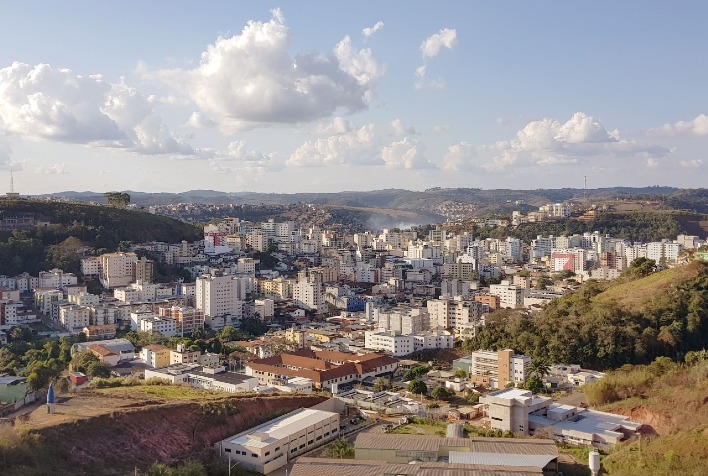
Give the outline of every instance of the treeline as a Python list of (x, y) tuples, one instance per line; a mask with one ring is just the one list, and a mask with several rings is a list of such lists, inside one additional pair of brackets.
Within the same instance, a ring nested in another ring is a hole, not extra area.
[(79, 263), (75, 252), (85, 245), (101, 251), (115, 251), (121, 243), (153, 241), (177, 242), (183, 240), (193, 241), (200, 238), (200, 229), (184, 222), (139, 211), (121, 209), (110, 207), (84, 204), (22, 200), (0, 200), (0, 211), (5, 217), (18, 213), (34, 213), (37, 217), (53, 223), (48, 226), (0, 233), (0, 274), (13, 275), (26, 271), (35, 274), (52, 266), (62, 267), (65, 271), (78, 272)]
[[(464, 342), (465, 350), (512, 348), (523, 354), (559, 363), (578, 363), (584, 367), (599, 370), (614, 369), (626, 364), (647, 364), (661, 355), (679, 359), (688, 352), (708, 348), (708, 264), (696, 262), (689, 265), (697, 268), (697, 275), (674, 286), (669, 286), (662, 292), (651, 292), (639, 306), (623, 306), (613, 299), (595, 299), (605, 289), (619, 284), (602, 284), (593, 280), (586, 282), (578, 291), (551, 302), (539, 315), (527, 317), (515, 311), (500, 311), (489, 316), (483, 329), (473, 338)], [(625, 280), (634, 279), (637, 286), (644, 286), (629, 273)]]
[(539, 235), (544, 236), (552, 235), (557, 236), (579, 234), (596, 231), (618, 238), (641, 242), (661, 241), (666, 238), (672, 238), (683, 232), (674, 213), (639, 213), (599, 212), (593, 221), (583, 221), (573, 218), (532, 223), (523, 223), (516, 227), (500, 227), (492, 228), (478, 227), (475, 231), (475, 235), (481, 239), (490, 238), (497, 238), (502, 239), (509, 236), (518, 238), (525, 242), (529, 243)]

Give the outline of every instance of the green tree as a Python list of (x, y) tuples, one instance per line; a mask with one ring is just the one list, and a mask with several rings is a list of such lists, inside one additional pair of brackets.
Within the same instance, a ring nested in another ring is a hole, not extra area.
[(391, 387), (389, 382), (387, 379), (380, 377), (374, 382), (373, 389), (374, 392), (381, 392), (387, 390)]
[(467, 373), (466, 371), (462, 369), (458, 369), (454, 374), (454, 377), (457, 378), (465, 378), (467, 377)]
[(350, 459), (354, 457), (354, 448), (350, 442), (345, 438), (339, 438), (333, 443), (323, 452), (323, 456), (330, 458), (346, 459)]
[(533, 358), (529, 367), (529, 375), (537, 377), (540, 379), (542, 379), (550, 373), (550, 367), (545, 360), (537, 358)]
[(105, 363), (99, 362), (93, 362), (88, 364), (86, 368), (86, 375), (92, 378), (110, 378), (111, 374), (110, 368)]
[(530, 391), (535, 394), (542, 392), (545, 388), (541, 379), (537, 377), (529, 377), (524, 383), (524, 388)]
[(130, 203), (131, 198), (129, 194), (124, 192), (105, 192), (104, 195), (108, 205), (118, 208), (126, 208)]
[(446, 388), (442, 387), (437, 387), (431, 391), (431, 397), (437, 400), (445, 400), (453, 396), (454, 396), (454, 392), (449, 392)]
[(422, 380), (414, 379), (408, 383), (408, 387), (407, 388), (409, 392), (416, 394), (427, 394), (427, 385)]

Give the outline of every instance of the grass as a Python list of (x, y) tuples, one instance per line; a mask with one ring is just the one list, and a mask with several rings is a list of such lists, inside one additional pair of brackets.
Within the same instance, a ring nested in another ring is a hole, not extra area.
[(626, 476), (640, 474), (659, 476), (679, 475), (686, 476), (704, 476), (708, 459), (708, 426), (688, 430), (681, 430), (671, 434), (652, 439), (641, 439), (619, 445), (611, 454), (604, 458), (603, 465), (607, 474), (614, 476)]
[(658, 272), (642, 278), (620, 284), (613, 285), (593, 298), (595, 302), (610, 301), (615, 301), (624, 308), (639, 311), (645, 303), (649, 302), (656, 296), (661, 294), (666, 290), (675, 286), (683, 282), (694, 278), (698, 276), (703, 268), (698, 263), (686, 266), (682, 266)]
[(447, 423), (442, 421), (439, 422), (428, 418), (418, 419), (420, 418), (411, 418), (409, 423), (397, 427), (389, 432), (393, 434), (409, 434), (435, 436), (445, 436), (446, 434)]
[(132, 397), (154, 399), (177, 400), (220, 400), (233, 394), (193, 388), (179, 385), (151, 385), (145, 384), (126, 387), (120, 387), (96, 389), (96, 393), (113, 396)]

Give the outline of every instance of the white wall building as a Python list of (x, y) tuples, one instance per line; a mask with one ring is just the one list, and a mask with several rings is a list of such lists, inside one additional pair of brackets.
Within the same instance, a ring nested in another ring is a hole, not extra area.
[(339, 434), (339, 413), (310, 409), (299, 409), (246, 431), (216, 443), (215, 449), (220, 457), (239, 463), (241, 467), (262, 473), (268, 474), (287, 464), (289, 460), (337, 438)]

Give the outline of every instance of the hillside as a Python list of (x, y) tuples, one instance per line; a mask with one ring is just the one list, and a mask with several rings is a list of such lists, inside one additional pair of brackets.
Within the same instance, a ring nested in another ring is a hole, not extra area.
[(625, 277), (611, 283), (587, 282), (577, 291), (551, 302), (541, 313), (529, 318), (512, 311), (497, 312), (487, 319), (487, 325), (473, 338), (465, 342), (466, 350), (512, 348), (521, 353), (555, 362), (578, 363), (585, 367), (600, 370), (617, 368), (625, 364), (639, 364), (651, 362), (658, 356), (681, 358), (688, 351), (708, 348), (708, 263), (693, 262), (688, 265), (641, 277), (631, 270)]
[[(634, 421), (642, 424), (642, 438), (618, 445), (602, 462), (607, 474), (614, 476), (649, 474), (657, 476), (678, 474), (699, 476), (705, 474), (705, 462), (708, 458), (708, 361), (704, 360), (687, 364), (678, 364), (660, 358), (650, 365), (626, 368), (609, 373), (602, 381), (587, 386), (582, 390), (588, 394), (591, 403), (609, 402), (599, 406), (600, 410), (627, 415)], [(695, 353), (698, 358), (705, 358), (704, 353)]]
[[(11, 217), (20, 213), (32, 213), (40, 220), (49, 221), (52, 225), (19, 231), (0, 233), (0, 268), (4, 274), (12, 275), (27, 271), (34, 274), (50, 266), (59, 266), (68, 271), (78, 272), (78, 261), (72, 252), (84, 246), (113, 251), (123, 242), (165, 241), (169, 242), (192, 241), (200, 238), (200, 230), (192, 225), (170, 218), (138, 211), (95, 205), (0, 198), (0, 217)], [(51, 247), (62, 244), (66, 246), (51, 249)]]
[(211, 447), (215, 442), (297, 408), (308, 407), (323, 401), (324, 397), (313, 395), (285, 396), (227, 396), (203, 392), (207, 398), (174, 399), (134, 392), (92, 392), (70, 395), (58, 406), (56, 414), (48, 415), (42, 406), (32, 413), (27, 421), (13, 428), (8, 425), (0, 426), (0, 455), (3, 475), (119, 475), (132, 474), (135, 468), (142, 470), (155, 463), (174, 464), (191, 458), (204, 460), (211, 456)]

